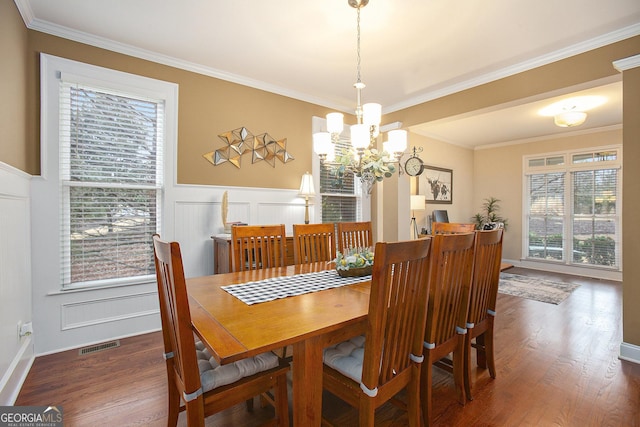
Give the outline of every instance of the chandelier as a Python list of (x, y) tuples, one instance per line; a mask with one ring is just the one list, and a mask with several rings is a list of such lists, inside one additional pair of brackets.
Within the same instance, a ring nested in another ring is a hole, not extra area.
[(356, 90), (356, 106), (355, 113), (358, 123), (350, 126), (350, 148), (337, 153), (336, 144), (344, 128), (342, 113), (329, 113), (326, 117), (326, 131), (313, 134), (314, 151), (318, 154), (322, 165), (333, 168), (336, 173), (342, 173), (349, 171), (359, 178), (367, 194), (371, 191), (373, 184), (391, 176), (396, 171), (396, 166), (407, 146), (407, 131), (398, 129), (388, 131), (388, 141), (384, 142), (382, 151), (375, 149), (377, 140), (380, 133), (381, 111), (381, 105), (376, 103), (361, 103), (362, 94), (365, 84), (361, 81), (360, 30), (360, 10), (368, 4), (369, 0), (348, 0), (348, 4), (357, 10), (357, 65), (356, 82), (354, 86)]

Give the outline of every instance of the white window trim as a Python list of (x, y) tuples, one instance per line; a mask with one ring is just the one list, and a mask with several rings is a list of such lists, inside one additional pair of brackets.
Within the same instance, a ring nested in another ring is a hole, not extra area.
[[(167, 239), (173, 238), (172, 234), (174, 219), (173, 209), (166, 209), (175, 201), (176, 171), (175, 152), (177, 145), (177, 131), (178, 85), (176, 84), (78, 62), (41, 53), (40, 57), (41, 71), (41, 175), (32, 181), (32, 242), (34, 268), (38, 270), (38, 276), (47, 278), (47, 288), (54, 291), (75, 289), (74, 285), (62, 287), (60, 276), (61, 249), (59, 233), (61, 199), (58, 180), (60, 175), (59, 158), (59, 82), (62, 74), (71, 75), (80, 82), (119, 91), (134, 92), (154, 98), (165, 100), (164, 150), (164, 187), (162, 201), (162, 236)], [(113, 283), (107, 285), (83, 286), (83, 288), (96, 289), (106, 287), (114, 287)], [(133, 284), (124, 279), (121, 284)], [(156, 279), (150, 279), (140, 283), (148, 283)]]
[[(572, 177), (571, 172), (586, 170), (606, 169), (617, 168), (622, 170), (623, 158), (622, 144), (615, 144), (588, 148), (535, 154), (523, 156), (522, 203), (522, 222), (523, 226), (521, 255), (522, 267), (530, 267), (539, 264), (556, 265), (560, 268), (548, 268), (554, 271), (567, 272), (606, 279), (621, 280), (621, 274), (623, 270), (622, 259), (622, 244), (618, 245), (618, 254), (619, 266), (617, 270), (596, 266), (570, 264), (566, 261), (556, 261), (528, 258), (529, 239), (528, 218), (528, 175), (562, 171), (566, 172), (564, 197), (567, 202), (571, 200)], [(609, 150), (617, 150), (617, 161), (608, 161), (572, 164), (572, 155)], [(563, 165), (558, 165), (534, 167), (529, 167), (529, 160), (544, 157), (562, 156), (566, 157)], [(622, 196), (622, 182), (623, 176), (622, 172), (618, 174), (617, 191), (620, 196), (620, 202), (617, 208), (619, 219), (619, 237), (623, 239)], [(565, 211), (565, 219), (563, 227), (563, 235), (567, 236), (567, 229), (570, 225), (570, 220), (573, 216), (573, 208), (570, 204)], [(569, 247), (565, 247), (565, 251), (571, 251), (573, 246), (571, 241)], [(564, 271), (565, 266), (570, 271)], [(596, 270), (602, 272), (596, 274)]]

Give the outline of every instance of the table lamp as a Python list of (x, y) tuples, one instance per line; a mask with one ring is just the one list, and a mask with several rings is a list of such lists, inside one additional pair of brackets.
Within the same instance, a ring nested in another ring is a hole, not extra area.
[(415, 216), (415, 210), (425, 210), (425, 202), (426, 200), (424, 195), (411, 195), (410, 203), (412, 212), (412, 216), (410, 224), (413, 230), (415, 240), (419, 237), (417, 224)]
[(309, 224), (309, 197), (315, 196), (315, 193), (312, 175), (307, 171), (302, 177), (299, 193), (299, 195), (305, 197), (305, 224)]

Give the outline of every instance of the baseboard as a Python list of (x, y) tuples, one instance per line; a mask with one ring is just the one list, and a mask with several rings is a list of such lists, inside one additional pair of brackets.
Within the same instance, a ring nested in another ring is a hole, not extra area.
[(638, 364), (640, 364), (640, 346), (635, 345), (623, 342), (622, 341), (620, 348), (619, 359)]
[(536, 270), (587, 277), (606, 280), (618, 281), (622, 282), (622, 272), (596, 268), (573, 266), (542, 261), (518, 260), (503, 259), (502, 262), (505, 263), (513, 264), (513, 266)]
[(7, 370), (0, 384), (0, 406), (10, 406), (14, 405), (22, 386), (35, 359), (33, 345), (31, 337), (26, 337), (22, 345)]

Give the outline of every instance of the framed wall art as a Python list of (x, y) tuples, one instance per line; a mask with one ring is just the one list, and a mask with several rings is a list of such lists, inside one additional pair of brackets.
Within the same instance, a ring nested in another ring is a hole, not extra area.
[(418, 193), (425, 195), (426, 201), (427, 203), (436, 204), (452, 204), (453, 188), (453, 170), (425, 165), (424, 171), (418, 181)]

